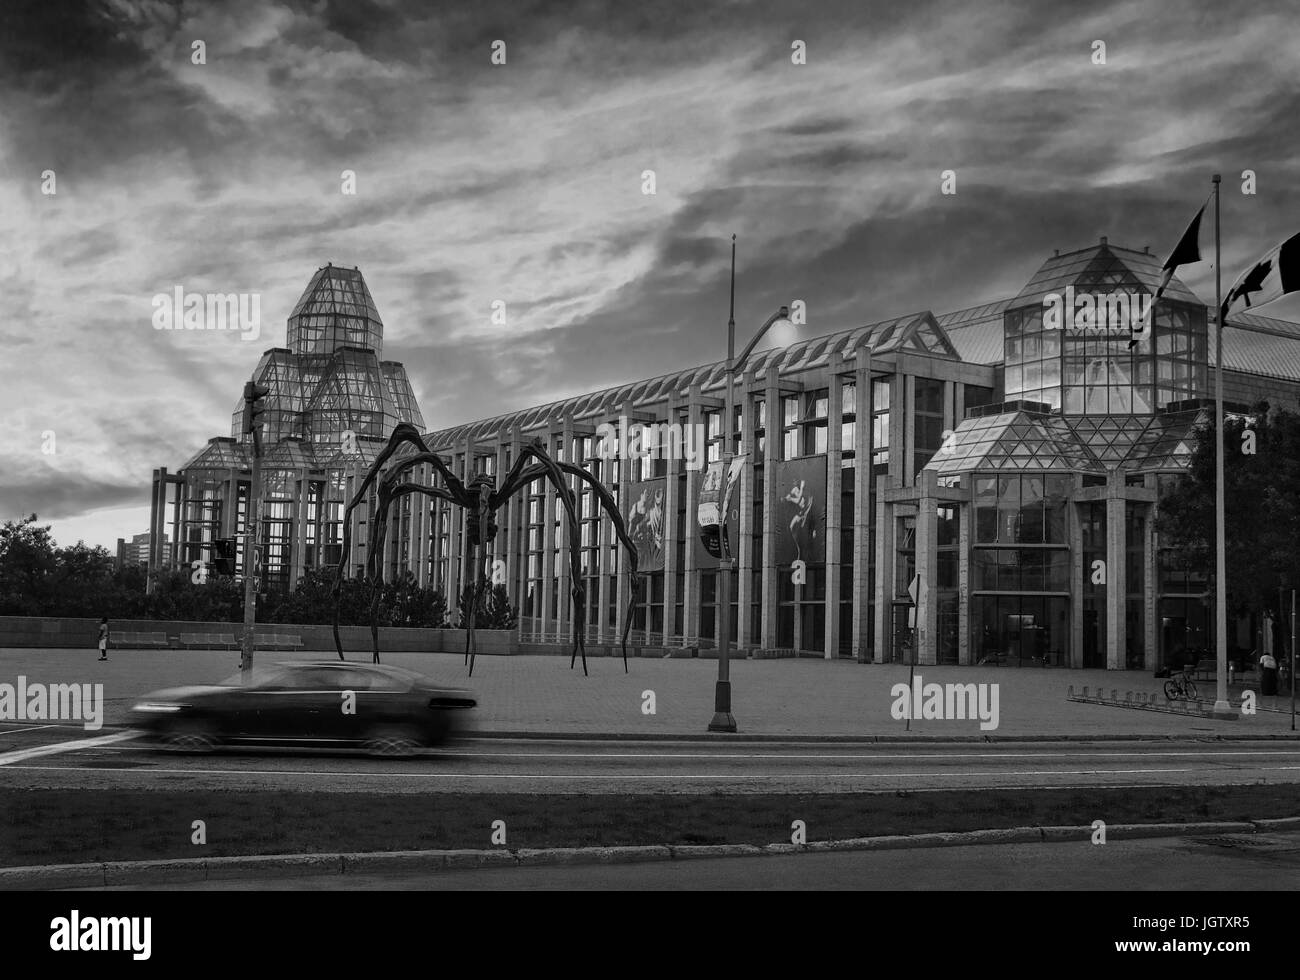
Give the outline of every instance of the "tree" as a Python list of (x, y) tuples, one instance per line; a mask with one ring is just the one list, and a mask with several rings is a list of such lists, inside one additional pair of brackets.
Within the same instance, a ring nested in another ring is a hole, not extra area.
[(55, 545), (50, 535), (50, 525), (40, 526), (36, 515), (32, 514), (18, 521), (7, 521), (0, 529), (0, 614), (37, 616), (52, 614), (52, 580), (57, 564)]
[(70, 617), (95, 618), (105, 615), (120, 616), (126, 595), (115, 574), (115, 558), (102, 546), (90, 547), (81, 542), (74, 545), (57, 549), (55, 553), (55, 567), (49, 577), (51, 614)]
[[(420, 587), (409, 571), (401, 580), (384, 584), (377, 619), (380, 626), (423, 627), (441, 627), (445, 625), (447, 606), (444, 596), (435, 590)], [(333, 623), (335, 570), (331, 567), (309, 569), (298, 581), (293, 591), (277, 597), (268, 607), (265, 622), (309, 624)], [(369, 625), (371, 596), (370, 585), (360, 578), (345, 578), (341, 584), (339, 625)]]
[(464, 629), (468, 627), (468, 612), (477, 587), (478, 599), (474, 623), (476, 629), (513, 630), (518, 626), (517, 608), (510, 603), (508, 590), (503, 584), (491, 585), (487, 577), (483, 575), (476, 586), (472, 585), (468, 586), (462, 591), (458, 605), (459, 618), (457, 628)]
[(243, 587), (233, 577), (209, 574), (203, 584), (194, 584), (190, 568), (163, 568), (152, 575), (153, 587), (143, 603), (144, 617), (150, 619), (195, 622), (243, 622)]
[[(1224, 432), (1225, 517), (1227, 601), (1230, 614), (1237, 615), (1277, 608), (1277, 586), (1300, 587), (1300, 415), (1283, 409), (1270, 413), (1267, 401), (1254, 407), (1254, 419), (1225, 419)], [(1164, 539), (1188, 565), (1212, 573), (1215, 566), (1215, 433), (1212, 425), (1200, 430), (1188, 473), (1160, 498), (1156, 527)]]

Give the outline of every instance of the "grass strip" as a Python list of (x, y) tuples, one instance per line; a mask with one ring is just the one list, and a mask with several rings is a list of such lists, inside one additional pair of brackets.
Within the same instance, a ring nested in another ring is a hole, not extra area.
[[(1087, 825), (1098, 819), (1111, 823), (1234, 821), (1296, 816), (1300, 811), (1297, 787), (1284, 784), (1218, 787), (1120, 788), (806, 794), (702, 795), (440, 793), (423, 795), (272, 791), (196, 791), (0, 789), (0, 866), (294, 853), (319, 853), (490, 847), (493, 821), (506, 821), (506, 847), (574, 847), (596, 845), (766, 843), (790, 841), (792, 820), (804, 820), (809, 841), (871, 836), (1054, 825)], [(204, 821), (206, 844), (193, 844), (194, 821)]]

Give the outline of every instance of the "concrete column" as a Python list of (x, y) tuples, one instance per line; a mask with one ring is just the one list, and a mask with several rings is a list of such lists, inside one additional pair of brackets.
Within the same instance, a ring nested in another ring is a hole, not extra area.
[(901, 416), (900, 420), (903, 437), (901, 444), (904, 456), (901, 470), (905, 486), (912, 486), (915, 481), (914, 461), (915, 439), (915, 375), (904, 375), (900, 389), (901, 397), (896, 403), (891, 395), (891, 424), (894, 420), (895, 413)]
[[(576, 619), (573, 607), (572, 591), (575, 585), (571, 568), (570, 548), (573, 542), (566, 511), (562, 501), (557, 499), (557, 514), (560, 520), (560, 525), (557, 533), (559, 546), (559, 598), (557, 612), (557, 629), (561, 634), (561, 640), (571, 640), (573, 628)], [(572, 460), (575, 435), (572, 416), (567, 412), (561, 421), (560, 434), (563, 449), (560, 455), (566, 463)], [(576, 478), (565, 475), (563, 481), (564, 488), (571, 489)], [(578, 501), (573, 499), (574, 509), (580, 523), (580, 512), (578, 508)]]
[(855, 380), (858, 393), (855, 437), (854, 508), (853, 520), (854, 542), (853, 648), (858, 661), (865, 662), (875, 642), (868, 630), (868, 610), (875, 599), (870, 586), (870, 529), (872, 522), (870, 490), (871, 486), (871, 456), (872, 394), (871, 349), (863, 342), (857, 349), (855, 359)]
[[(973, 504), (964, 502), (959, 506), (958, 551), (958, 661), (960, 665), (972, 664), (970, 644), (970, 613), (971, 593), (970, 544), (972, 537), (971, 528), (974, 512)], [(973, 488), (967, 487), (967, 493), (971, 492)]]
[(733, 546), (737, 559), (737, 627), (733, 643), (737, 651), (744, 650), (755, 644), (750, 615), (753, 599), (753, 571), (755, 567), (753, 540), (753, 520), (755, 483), (754, 470), (756, 449), (755, 428), (761, 424), (757, 421), (750, 393), (754, 378), (751, 370), (746, 370), (735, 403), (740, 406), (742, 421), (739, 452), (747, 458), (741, 469), (737, 497), (738, 521), (733, 531), (736, 536)]
[(308, 493), (310, 479), (305, 469), (299, 469), (290, 483), (293, 495), (291, 508), (292, 518), (289, 533), (288, 551), (289, 555), (288, 583), (290, 589), (303, 572), (305, 561), (306, 529), (308, 510)]
[[(607, 642), (612, 626), (609, 613), (610, 591), (610, 565), (609, 550), (612, 542), (623, 550), (614, 533), (612, 521), (598, 500), (596, 505), (600, 518), (597, 527), (597, 560), (594, 572), (597, 577), (597, 593), (592, 599), (597, 607), (593, 620), (597, 628), (598, 642)], [(601, 484), (612, 491), (614, 481), (611, 476), (611, 468), (616, 464), (611, 460), (599, 459), (596, 464), (596, 475)], [(593, 423), (598, 428), (601, 420), (597, 420)], [(596, 437), (597, 446), (600, 440)]]
[[(1144, 576), (1144, 640), (1145, 652), (1144, 669), (1154, 670), (1158, 660), (1158, 597), (1156, 536), (1155, 529), (1155, 507), (1148, 507), (1146, 513), (1145, 532), (1143, 546)], [(1155, 478), (1152, 474), (1146, 477), (1148, 484), (1154, 484)]]
[[(668, 645), (668, 637), (676, 633), (674, 620), (676, 604), (678, 600), (677, 573), (685, 568), (678, 563), (676, 542), (680, 539), (685, 541), (685, 555), (690, 555), (693, 547), (694, 517), (689, 508), (689, 495), (684, 521), (678, 521), (677, 511), (681, 503), (682, 492), (679, 476), (682, 472), (691, 472), (686, 469), (684, 460), (668, 459), (666, 470), (664, 502), (665, 509), (664, 552), (664, 621), (663, 625), (664, 643)], [(682, 401), (673, 393), (667, 401), (667, 421), (671, 424), (676, 422), (678, 413), (682, 407)], [(685, 632), (685, 610), (683, 610), (683, 632)]]
[(163, 480), (164, 469), (157, 468), (153, 469), (153, 479), (150, 496), (150, 537), (148, 561), (148, 572), (153, 573), (160, 567), (162, 550), (162, 538), (165, 526), (159, 495), (160, 490), (165, 484)]
[(1067, 538), (1070, 550), (1070, 598), (1071, 620), (1070, 666), (1077, 669), (1083, 666), (1084, 580), (1089, 570), (1085, 568), (1084, 554), (1082, 542), (1082, 528), (1077, 504), (1072, 501), (1082, 487), (1082, 478), (1077, 474), (1074, 478), (1075, 493), (1067, 506)]
[[(528, 558), (528, 500), (530, 493), (530, 485), (526, 485), (507, 500), (503, 532), (506, 536), (507, 580), (511, 593), (511, 600), (520, 610), (519, 633), (525, 632), (524, 619), (532, 615), (530, 610), (525, 609), (528, 584), (527, 574)], [(514, 425), (507, 435), (510, 463), (501, 470), (497, 478), (498, 486), (503, 485), (506, 474), (519, 459), (524, 445), (522, 434), (518, 427)]]
[(770, 366), (767, 370), (765, 393), (765, 458), (763, 478), (762, 578), (761, 631), (760, 644), (763, 649), (777, 648), (777, 608), (779, 597), (776, 561), (776, 464), (782, 459), (783, 441), (780, 396), (776, 366)]
[[(876, 567), (875, 590), (875, 663), (884, 663), (892, 641), (890, 635), (893, 593), (895, 520), (892, 506), (885, 501), (886, 489), (896, 485), (898, 478), (890, 476), (877, 482), (876, 536), (877, 540), (875, 563)], [(891, 470), (893, 465), (894, 452), (891, 446)]]
[[(631, 565), (626, 549), (619, 548), (617, 562), (617, 588), (615, 628), (621, 638), (628, 617), (632, 615), (631, 604)], [(616, 460), (609, 461), (606, 465), (612, 468), (611, 477), (618, 485), (616, 497), (620, 512), (626, 519), (630, 503), (630, 485), (633, 470), (630, 461), (619, 455)], [(623, 418), (630, 419), (633, 408), (632, 401), (625, 401), (620, 407), (620, 426)], [(665, 548), (671, 547), (666, 531)], [(666, 515), (666, 521), (675, 515), (671, 511)], [(644, 591), (639, 602), (644, 603), (645, 598)]]
[[(562, 520), (563, 509), (549, 480), (546, 479), (543, 512), (542, 543), (542, 607), (539, 628), (544, 637), (559, 630), (558, 611), (564, 597), (561, 589), (556, 608), (556, 614), (552, 613), (552, 592), (557, 587), (552, 584), (556, 581), (556, 565), (555, 550), (559, 537), (563, 532), (562, 525), (558, 533), (555, 525), (557, 516)], [(548, 454), (553, 451), (554, 435), (552, 427), (548, 426), (543, 435), (546, 450)]]
[[(615, 565), (619, 570), (616, 584), (614, 628), (619, 638), (623, 637), (623, 627), (632, 612), (632, 561), (629, 557), (627, 548), (620, 545)], [(620, 456), (606, 465), (613, 468), (617, 476), (612, 478), (619, 486), (615, 498), (619, 504), (619, 512), (627, 523), (628, 510), (632, 504), (632, 466)], [(667, 512), (664, 516), (664, 547), (671, 547), (672, 543), (667, 534)], [(646, 577), (642, 576), (641, 602), (645, 602)], [(624, 403), (623, 412), (627, 414), (632, 408), (632, 402)], [(666, 495), (663, 507), (668, 507)]]
[(916, 522), (916, 566), (919, 583), (916, 616), (916, 644), (918, 664), (931, 665), (937, 663), (937, 592), (935, 579), (937, 559), (937, 504), (936, 491), (937, 475), (934, 471), (922, 470), (917, 481), (921, 491)]
[(841, 593), (841, 543), (840, 538), (843, 470), (841, 436), (843, 408), (843, 356), (836, 351), (829, 360), (830, 381), (828, 390), (826, 510), (826, 557), (824, 605), (825, 611), (824, 634), (824, 659), (835, 659), (838, 655), (840, 634), (839, 621), (839, 609)]
[(1106, 493), (1107, 535), (1106, 563), (1107, 669), (1124, 669), (1126, 661), (1125, 598), (1126, 588), (1125, 535), (1126, 531), (1124, 490), (1125, 480), (1123, 471), (1115, 470), (1108, 474)]
[(229, 537), (236, 534), (238, 470), (234, 468), (228, 468), (222, 487), (222, 516), (220, 526), (220, 537)]
[[(686, 534), (684, 552), (683, 621), (683, 636), (700, 638), (700, 625), (702, 574), (693, 539), (695, 534), (695, 516), (692, 510), (698, 500), (699, 490), (708, 467), (694, 471), (686, 469)], [(689, 387), (687, 398), (687, 425), (693, 428), (702, 424), (702, 396), (700, 386), (696, 384)]]

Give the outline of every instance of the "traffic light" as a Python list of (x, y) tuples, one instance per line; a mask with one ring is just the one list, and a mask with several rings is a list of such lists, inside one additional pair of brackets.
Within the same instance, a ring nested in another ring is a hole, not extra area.
[(267, 387), (248, 381), (244, 388), (243, 433), (250, 434), (261, 424), (261, 417), (266, 409), (262, 401), (271, 390)]
[(218, 574), (232, 576), (236, 574), (236, 542), (232, 537), (214, 540), (214, 547), (213, 568)]

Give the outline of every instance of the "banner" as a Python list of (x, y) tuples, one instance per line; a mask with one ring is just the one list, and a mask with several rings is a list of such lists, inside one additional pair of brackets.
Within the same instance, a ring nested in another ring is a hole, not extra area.
[(775, 501), (777, 509), (776, 524), (776, 561), (779, 566), (788, 567), (797, 559), (809, 564), (824, 563), (825, 557), (826, 510), (826, 457), (819, 456), (774, 463), (776, 484)]
[(627, 521), (627, 531), (638, 552), (638, 568), (640, 572), (662, 571), (665, 567), (664, 546), (666, 489), (664, 477), (631, 483)]
[[(738, 534), (738, 515), (732, 508), (733, 494), (740, 481), (740, 473), (747, 460), (747, 455), (733, 457), (725, 482), (723, 478), (723, 465), (721, 461), (710, 462), (698, 492), (697, 515), (700, 542), (709, 558), (716, 560), (732, 556), (730, 539)], [(710, 567), (715, 563), (703, 558), (699, 564), (703, 567)], [(728, 525), (735, 525), (737, 530), (729, 532)]]

